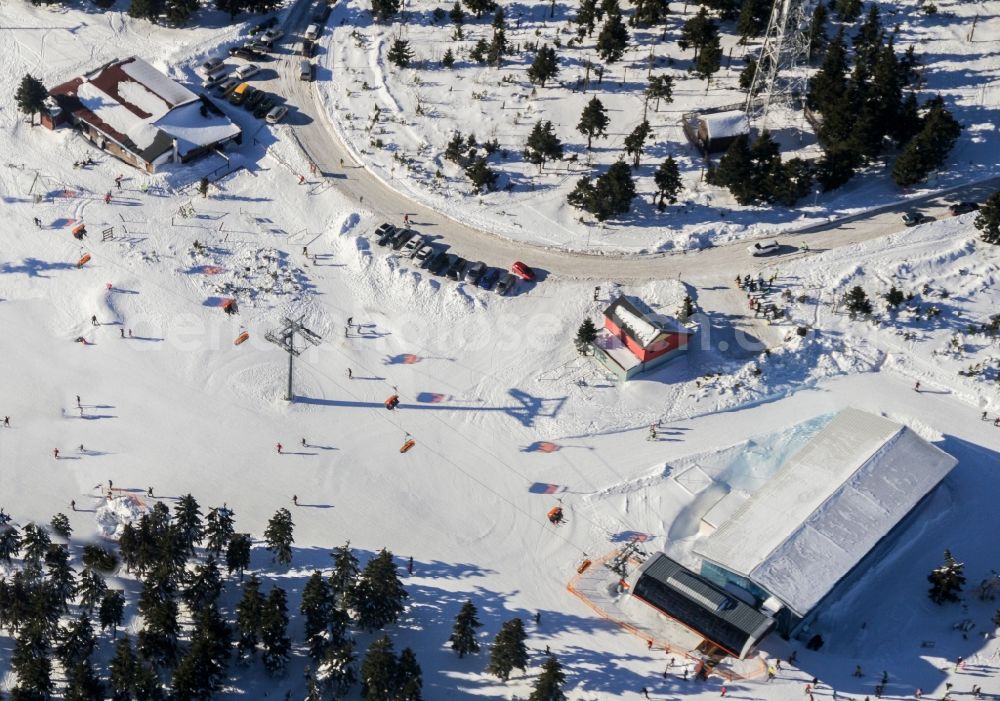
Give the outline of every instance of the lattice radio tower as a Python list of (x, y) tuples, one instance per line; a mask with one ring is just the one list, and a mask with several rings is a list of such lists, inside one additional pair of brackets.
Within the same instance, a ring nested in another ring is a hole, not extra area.
[(298, 320), (284, 318), (284, 325), (279, 329), (269, 331), (265, 333), (265, 339), (277, 345), (288, 353), (289, 357), (286, 400), (291, 402), (294, 398), (293, 387), (293, 359), (301, 354), (302, 349), (297, 349), (294, 344), (294, 338), (297, 333), (306, 343), (316, 346), (323, 340), (320, 336), (302, 325), (302, 317)]
[(807, 77), (804, 67), (809, 64), (809, 24), (817, 0), (775, 0), (746, 106), (747, 116), (751, 121), (759, 119), (760, 128), (765, 128), (768, 111), (772, 103), (777, 104), (791, 105), (795, 99), (805, 96)]

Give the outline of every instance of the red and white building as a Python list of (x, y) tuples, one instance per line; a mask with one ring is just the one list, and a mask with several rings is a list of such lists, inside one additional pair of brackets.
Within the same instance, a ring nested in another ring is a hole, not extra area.
[(692, 328), (687, 327), (673, 317), (642, 311), (625, 296), (620, 296), (604, 311), (605, 323), (592, 345), (595, 358), (618, 377), (626, 380), (659, 366), (687, 350), (688, 341), (693, 334)]
[(42, 124), (52, 129), (68, 123), (99, 148), (136, 167), (151, 173), (166, 163), (182, 163), (222, 148), (228, 142), (241, 142), (242, 130), (207, 98), (196, 94), (154, 68), (141, 58), (131, 57), (112, 61), (88, 73), (56, 86), (49, 91), (50, 107), (42, 116)]

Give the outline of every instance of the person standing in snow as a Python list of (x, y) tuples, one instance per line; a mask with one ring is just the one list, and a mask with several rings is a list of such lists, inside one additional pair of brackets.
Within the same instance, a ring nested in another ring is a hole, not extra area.
[(10, 426), (10, 421), (9, 416), (4, 416), (3, 426), (9, 428)]
[(919, 381), (918, 380), (915, 384), (914, 389), (916, 392), (920, 392), (920, 386), (921, 386)]
[(58, 460), (59, 458), (59, 450), (58, 448), (54, 448), (53, 450), (53, 454), (54, 458)]
[(125, 330), (124, 328), (120, 328), (120, 336), (123, 340), (125, 337)]
[(722, 686), (720, 690), (720, 697), (722, 697), (726, 696), (727, 691), (727, 687), (726, 686)]
[(33, 220), (37, 228), (41, 228), (42, 224), (40, 218), (36, 217), (35, 216)]
[(301, 443), (302, 447), (307, 447), (307, 443), (305, 438), (304, 437), (301, 439)]
[(987, 411), (983, 411), (981, 416), (981, 420), (986, 421), (987, 419), (988, 412)]
[(351, 368), (347, 368), (347, 375), (349, 379), (352, 379), (352, 370)]
[(283, 447), (281, 443), (280, 442), (276, 444), (277, 453), (280, 454), (282, 454)]
[(856, 667), (852, 675), (853, 676), (857, 678), (859, 678), (863, 677), (863, 673), (862, 669), (860, 665), (856, 665)]
[(149, 486), (147, 490), (147, 496), (151, 498), (154, 496), (153, 486)]
[(97, 326), (99, 325), (96, 315), (92, 315), (91, 321), (93, 326)]
[(298, 500), (297, 495), (293, 495), (292, 501), (295, 506), (298, 506)]
[(72, 511), (76, 511), (76, 505), (75, 500), (71, 500), (70, 505), (71, 505), (71, 509)]
[(412, 556), (409, 557), (408, 566), (408, 574), (412, 575), (414, 570), (414, 561)]

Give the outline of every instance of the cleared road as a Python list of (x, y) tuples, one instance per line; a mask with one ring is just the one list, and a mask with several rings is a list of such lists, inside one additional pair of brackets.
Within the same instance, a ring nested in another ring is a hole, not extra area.
[[(781, 258), (781, 254), (766, 258), (751, 258), (745, 242), (674, 254), (595, 255), (543, 248), (505, 239), (471, 228), (416, 202), (392, 188), (353, 159), (316, 98), (312, 83), (299, 80), (299, 57), (284, 53), (274, 64), (282, 94), (302, 112), (301, 118), (292, 120), (294, 130), (306, 153), (324, 175), (333, 179), (334, 187), (360, 203), (361, 208), (398, 225), (406, 212), (415, 228), (444, 242), (463, 257), (507, 268), (514, 260), (523, 260), (533, 267), (562, 278), (623, 282), (682, 276), (686, 278), (731, 274)], [(904, 228), (900, 216), (904, 210), (917, 209), (933, 219), (949, 217), (948, 203), (963, 200), (982, 201), (1000, 187), (1000, 177), (843, 220), (839, 220), (779, 236), (783, 252), (804, 255), (803, 246), (813, 253), (886, 235)], [(285, 19), (283, 44), (288, 51), (310, 21), (310, 0), (300, 0)]]

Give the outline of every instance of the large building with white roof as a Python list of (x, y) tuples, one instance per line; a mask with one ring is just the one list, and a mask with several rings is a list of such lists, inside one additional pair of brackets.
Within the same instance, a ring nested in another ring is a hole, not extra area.
[(702, 558), (701, 574), (714, 582), (748, 594), (777, 613), (778, 629), (786, 634), (807, 630), (829, 602), (893, 544), (893, 535), (900, 532), (917, 506), (937, 487), (957, 463), (956, 459), (926, 441), (908, 427), (856, 409), (843, 409), (810, 442), (786, 461), (768, 482), (695, 546), (694, 553)]
[(169, 78), (141, 58), (131, 57), (110, 62), (93, 71), (52, 88), (49, 93), (57, 106), (43, 116), (43, 123), (53, 129), (63, 123), (72, 124), (87, 139), (103, 150), (132, 165), (150, 172), (167, 163), (182, 163), (219, 148), (230, 141), (241, 142), (242, 130), (210, 101)]

